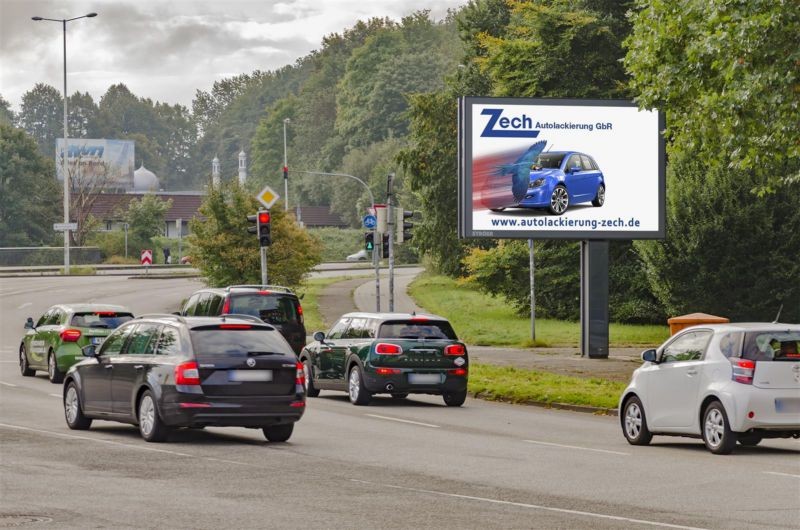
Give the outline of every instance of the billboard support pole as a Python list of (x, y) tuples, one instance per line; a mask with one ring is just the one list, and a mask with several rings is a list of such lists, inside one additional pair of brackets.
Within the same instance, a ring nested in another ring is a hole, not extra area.
[(594, 241), (582, 240), (580, 246), (581, 295), (580, 300), (581, 339), (581, 353), (583, 357), (594, 358), (608, 358), (609, 350), (609, 309), (608, 305), (609, 281), (609, 240)]
[(535, 341), (536, 337), (535, 332), (535, 301), (534, 278), (535, 265), (534, 256), (534, 239), (528, 239), (529, 247), (529, 259), (530, 281), (530, 298), (531, 340)]

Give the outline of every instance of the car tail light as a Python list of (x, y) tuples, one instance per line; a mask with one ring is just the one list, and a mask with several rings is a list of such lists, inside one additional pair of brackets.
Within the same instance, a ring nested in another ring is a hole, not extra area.
[(99, 311), (94, 313), (96, 314), (94, 315), (101, 316), (106, 316), (113, 317), (117, 316), (117, 313), (112, 311)]
[(737, 382), (744, 384), (752, 384), (756, 365), (755, 361), (737, 358), (731, 358), (730, 361), (733, 367), (732, 379)]
[(402, 347), (398, 345), (394, 344), (386, 343), (378, 343), (375, 347), (375, 353), (381, 355), (398, 355), (402, 354)]
[(220, 324), (219, 329), (235, 330), (239, 330), (252, 329), (252, 325), (242, 324)]
[(411, 322), (427, 322), (429, 319), (427, 317), (421, 316), (415, 316), (410, 319)]
[(467, 369), (463, 368), (458, 368), (456, 369), (448, 370), (448, 374), (455, 376), (466, 376), (467, 374)]
[(297, 314), (300, 325), (304, 323), (303, 311), (302, 306), (298, 304), (297, 307)]
[(295, 401), (290, 403), (290, 407), (295, 408), (301, 408), (305, 406), (305, 402), (301, 401)]
[(259, 293), (257, 294), (262, 295), (268, 295), (272, 294), (272, 292), (267, 290), (261, 290), (257, 292)]
[(191, 402), (182, 402), (184, 403), (179, 403), (179, 408), (211, 408), (211, 404), (207, 403)]
[(379, 375), (396, 375), (401, 373), (401, 369), (385, 368), (376, 368), (376, 373)]
[(79, 340), (82, 334), (80, 330), (74, 329), (66, 329), (61, 332), (60, 335), (61, 340), (65, 342), (75, 342)]
[(227, 297), (224, 302), (222, 309), (222, 314), (229, 314), (230, 310), (231, 302), (229, 297)]
[(452, 344), (445, 347), (444, 352), (445, 355), (461, 356), (466, 354), (466, 350), (464, 346), (460, 344)]
[(304, 366), (302, 362), (297, 362), (296, 367), (296, 381), (295, 381), (297, 385), (305, 386), (305, 375)]
[(177, 365), (174, 370), (175, 382), (176, 385), (201, 385), (198, 364), (194, 361), (189, 361)]

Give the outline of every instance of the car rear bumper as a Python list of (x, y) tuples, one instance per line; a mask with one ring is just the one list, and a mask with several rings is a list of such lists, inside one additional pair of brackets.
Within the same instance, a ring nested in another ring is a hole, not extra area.
[[(403, 369), (400, 374), (380, 375), (368, 369), (364, 374), (364, 385), (370, 393), (390, 393), (395, 394), (406, 393), (434, 394), (438, 395), (449, 393), (463, 392), (467, 389), (468, 377), (448, 374), (448, 370), (437, 370), (427, 369), (423, 370)], [(408, 377), (412, 374), (443, 374), (443, 382), (430, 384), (415, 384), (410, 382)]]
[[(734, 410), (728, 413), (732, 431), (743, 432), (752, 429), (778, 430), (785, 431), (800, 431), (800, 390), (792, 389), (769, 389), (752, 387), (743, 392), (741, 388), (731, 394)], [(739, 383), (731, 383), (742, 387)]]
[(160, 410), (162, 418), (167, 425), (175, 427), (208, 426), (264, 427), (277, 424), (293, 423), (300, 420), (305, 410), (305, 397), (292, 395), (293, 396), (248, 396), (232, 398), (207, 398), (202, 396), (180, 399), (162, 404)]

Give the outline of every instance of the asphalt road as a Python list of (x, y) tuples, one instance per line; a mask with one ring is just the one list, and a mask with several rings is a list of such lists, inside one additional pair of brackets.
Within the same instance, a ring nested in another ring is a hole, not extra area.
[(436, 397), (415, 397), (403, 403), (377, 397), (370, 407), (353, 407), (342, 394), (327, 391), (310, 403), (289, 444), (269, 444), (258, 431), (234, 428), (176, 432), (168, 444), (146, 444), (133, 426), (97, 422), (88, 432), (70, 431), (64, 423), (59, 386), (50, 384), (43, 375), (22, 379), (15, 360), (24, 321), (55, 302), (112, 301), (128, 305), (137, 313), (174, 310), (181, 299), (200, 285), (196, 280), (130, 280), (117, 277), (79, 277), (71, 278), (0, 278), (0, 526), (71, 528), (139, 527), (163, 528), (647, 528), (799, 528), (800, 511), (800, 443), (793, 440), (766, 440), (757, 448), (740, 448), (733, 456), (710, 455), (698, 440), (659, 437), (651, 447), (631, 447), (623, 440), (616, 418), (468, 400), (463, 408), (449, 409)]

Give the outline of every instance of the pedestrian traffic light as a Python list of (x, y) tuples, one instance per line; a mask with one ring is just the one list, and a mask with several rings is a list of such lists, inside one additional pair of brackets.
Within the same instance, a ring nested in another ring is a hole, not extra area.
[(271, 217), (269, 211), (262, 210), (257, 213), (258, 219), (258, 234), (259, 242), (261, 247), (268, 247), (272, 244), (270, 225)]
[(386, 233), (385, 233), (383, 234), (382, 235), (382, 257), (384, 258), (388, 258), (389, 256), (389, 240), (390, 234)]
[(405, 210), (398, 208), (396, 215), (396, 243), (402, 243), (411, 239), (412, 239), (413, 235), (410, 231), (414, 228), (414, 224), (405, 220), (414, 216), (414, 212)]
[(374, 248), (374, 233), (373, 231), (369, 231), (364, 234), (365, 238), (365, 250), (370, 253), (373, 252)]

